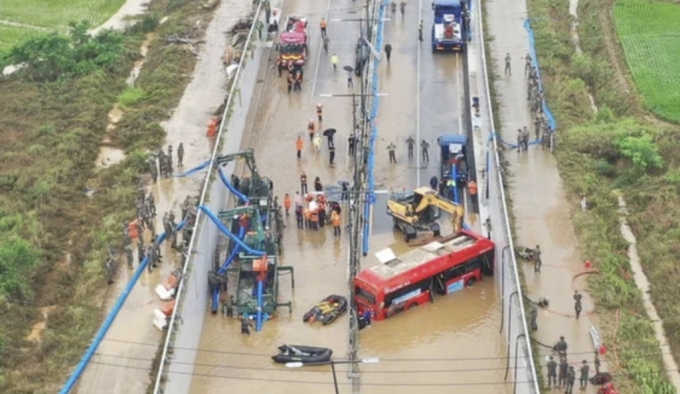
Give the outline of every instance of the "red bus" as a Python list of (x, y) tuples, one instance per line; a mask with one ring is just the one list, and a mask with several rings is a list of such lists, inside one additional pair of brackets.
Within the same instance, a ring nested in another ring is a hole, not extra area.
[(439, 241), (433, 242), (402, 255), (391, 259), (377, 266), (362, 270), (354, 279), (355, 297), (360, 314), (371, 310), (374, 320), (381, 320), (414, 306), (433, 301), (434, 292), (444, 295), (457, 291), (482, 279), (482, 274), (491, 276), (494, 272), (494, 243), (483, 236), (464, 230), (459, 233)]

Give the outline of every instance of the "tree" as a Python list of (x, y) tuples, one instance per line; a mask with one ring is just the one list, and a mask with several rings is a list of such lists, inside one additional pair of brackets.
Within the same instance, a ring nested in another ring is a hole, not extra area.
[(616, 140), (615, 144), (620, 150), (623, 156), (632, 161), (634, 168), (639, 171), (644, 172), (649, 168), (661, 168), (663, 164), (663, 160), (658, 151), (658, 147), (653, 140), (651, 134), (644, 133), (638, 136), (629, 135), (620, 137)]

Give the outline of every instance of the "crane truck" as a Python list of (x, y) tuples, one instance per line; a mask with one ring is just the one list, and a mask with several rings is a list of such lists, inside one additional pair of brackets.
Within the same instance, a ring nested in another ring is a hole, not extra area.
[(441, 209), (451, 214), (453, 218), (453, 230), (456, 234), (462, 229), (464, 216), (464, 208), (461, 206), (449, 200), (438, 195), (436, 191), (428, 187), (420, 187), (409, 193), (392, 193), (389, 198), (387, 204), (387, 214), (393, 218), (395, 227), (399, 228), (403, 234), (404, 240), (408, 242), (416, 238), (419, 232), (428, 231), (433, 233), (434, 237), (441, 237), (441, 230), (437, 221), (441, 216)]
[(468, 0), (435, 0), (432, 6), (434, 13), (434, 21), (432, 29), (432, 51), (457, 51), (464, 52), (466, 49), (466, 43), (470, 39), (469, 28), (469, 4)]

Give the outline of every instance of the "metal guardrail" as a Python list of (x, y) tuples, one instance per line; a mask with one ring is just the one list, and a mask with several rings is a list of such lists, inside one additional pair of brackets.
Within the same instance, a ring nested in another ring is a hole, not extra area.
[[(163, 377), (166, 369), (169, 365), (169, 351), (175, 331), (178, 319), (181, 319), (178, 315), (183, 306), (182, 301), (182, 297), (186, 291), (187, 272), (194, 261), (192, 255), (197, 241), (200, 237), (199, 229), (205, 221), (205, 214), (200, 210), (198, 210), (193, 233), (189, 244), (187, 258), (182, 270), (182, 275), (176, 291), (176, 306), (171, 316), (160, 359), (153, 392), (157, 394), (161, 394), (164, 382)], [(253, 19), (253, 23), (249, 31), (239, 63), (233, 79), (220, 125), (216, 138), (216, 142), (210, 158), (213, 163), (220, 150), (225, 127), (228, 122), (228, 116), (240, 82), (240, 78), (248, 54), (253, 35), (257, 27), (257, 23), (264, 3), (260, 2), (255, 12)], [(215, 169), (211, 166), (208, 170), (204, 181), (198, 205), (204, 205), (211, 186)]]
[[(502, 209), (496, 210), (496, 215), (490, 210), (489, 216), (493, 229), (498, 229), (502, 231), (493, 231), (493, 238), (497, 245), (506, 245), (503, 249), (496, 249), (496, 261), (501, 262), (502, 315), (500, 332), (506, 331), (507, 341), (507, 358), (505, 379), (507, 380), (511, 362), (513, 362), (514, 376), (514, 392), (529, 393), (540, 393), (530, 341), (530, 337), (526, 321), (520, 278), (514, 252), (514, 247), (507, 206), (499, 147), (496, 138), (492, 138), (487, 149), (493, 149), (493, 160), (489, 161), (486, 173), (489, 178), (489, 186), (493, 183), (496, 187), (489, 187), (489, 200), (496, 199)], [(481, 0), (476, 0), (475, 4), (478, 10), (479, 36), (482, 63), (482, 77), (484, 81), (486, 100), (486, 105), (490, 119), (489, 130), (491, 136), (496, 136), (488, 75), (484, 36), (483, 13)], [(521, 369), (525, 375), (519, 382), (517, 374)], [(517, 364), (521, 359), (523, 365)]]

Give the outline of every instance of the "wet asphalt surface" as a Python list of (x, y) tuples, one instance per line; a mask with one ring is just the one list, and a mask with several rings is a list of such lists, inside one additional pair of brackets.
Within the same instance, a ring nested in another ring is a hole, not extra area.
[[(535, 274), (533, 264), (519, 262), (523, 268), (527, 296), (535, 301), (542, 297), (550, 298), (550, 306), (546, 309), (539, 308), (538, 331), (533, 334), (535, 339), (544, 344), (553, 345), (562, 335), (569, 345), (569, 363), (575, 366), (577, 372), (582, 361), (587, 359), (593, 372), (594, 349), (590, 334), (590, 327), (598, 324), (591, 312), (595, 306), (586, 291), (586, 275), (576, 276), (586, 270), (583, 262), (588, 257), (580, 255), (571, 217), (572, 213), (577, 207), (578, 196), (566, 196), (563, 188), (554, 155), (538, 146), (531, 146), (527, 152), (520, 153), (509, 149), (506, 153), (512, 175), (512, 195), (516, 229), (516, 245), (534, 248), (537, 244), (541, 246), (543, 265), (540, 272)], [(514, 143), (517, 129), (527, 125), (533, 131), (526, 95), (526, 79), (524, 75), (524, 57), (528, 51), (529, 39), (523, 24), (527, 16), (525, 1), (505, 1), (494, 0), (487, 2), (488, 28), (494, 39), (490, 44), (493, 57), (497, 60), (496, 74), (501, 76), (496, 83), (503, 122), (502, 134), (508, 142)], [(573, 294), (576, 289), (583, 295), (583, 309), (580, 319), (575, 318)], [(503, 59), (508, 51), (512, 58), (512, 76), (503, 77)], [(544, 370), (549, 349), (541, 348), (540, 353), (534, 355), (536, 362), (540, 362)], [(585, 392), (589, 393), (597, 391), (592, 385)], [(606, 361), (601, 360), (605, 368)]]
[[(305, 13), (310, 19), (310, 53), (301, 93), (286, 93), (285, 77), (279, 78), (274, 67), (274, 52), (260, 72), (258, 88), (251, 103), (250, 130), (246, 130), (242, 148), (253, 147), (260, 173), (273, 178), (277, 196), (299, 190), (299, 174), (305, 170), (311, 182), (317, 175), (326, 184), (350, 178), (352, 169), (347, 154), (347, 135), (352, 126), (350, 97), (320, 97), (325, 94), (348, 94), (346, 73), (332, 70), (329, 56), (337, 52), (341, 66), (354, 64), (354, 49), (358, 36), (358, 22), (333, 22), (332, 19), (358, 19), (359, 3), (349, 1), (317, 2), (300, 0), (285, 2), (283, 18), (292, 13)], [(296, 230), (293, 215), (288, 219), (281, 264), (295, 267), (295, 289), (291, 291), (289, 279), (284, 276), (279, 284), (282, 301), (293, 300), (293, 313), (281, 309), (276, 319), (266, 322), (262, 332), (241, 335), (238, 321), (218, 316), (206, 315), (199, 352), (190, 393), (218, 393), (228, 389), (240, 392), (308, 393), (332, 389), (332, 374), (328, 367), (289, 369), (272, 363), (270, 357), (281, 343), (329, 347), (339, 361), (346, 358), (348, 336), (346, 316), (326, 327), (302, 323), (302, 316), (316, 303), (330, 294), (347, 295), (347, 233), (335, 240), (329, 227), (319, 231)], [(498, 332), (500, 322), (498, 297), (492, 280), (487, 280), (472, 288), (376, 324), (360, 333), (360, 357), (381, 357), (381, 363), (362, 367), (362, 393), (406, 393), (422, 387), (433, 393), (451, 393), (451, 386), (483, 393), (505, 393), (509, 386), (503, 382), (505, 344)], [(390, 65), (385, 59), (380, 66), (380, 92), (384, 92), (378, 117), (379, 137), (376, 146), (376, 189), (399, 190), (427, 184), (431, 176), (440, 173), (436, 141), (439, 134), (459, 132), (462, 100), (462, 70), (460, 57), (453, 54), (432, 54), (427, 41), (420, 45), (417, 38), (418, 3), (409, 3), (404, 20), (399, 17), (385, 26), (385, 38), (394, 48)], [(372, 253), (390, 246), (398, 253), (408, 251), (385, 212), (386, 195), (380, 195), (374, 208), (370, 252), (361, 267), (378, 263)], [(336, 128), (336, 165), (330, 168), (325, 140), (319, 153), (310, 147), (305, 124), (314, 117), (316, 103), (324, 104), (324, 119), (321, 129)], [(409, 135), (429, 141), (431, 161), (427, 164), (419, 157), (408, 160), (405, 141)], [(320, 47), (319, 21), (323, 15), (329, 20), (330, 49), (327, 55)], [(295, 158), (294, 138), (304, 136), (305, 146), (301, 161)], [(344, 366), (337, 366), (341, 392), (350, 392)], [(397, 165), (389, 164), (386, 147), (391, 141), (397, 144)], [(421, 5), (425, 26), (432, 26), (429, 3)], [(418, 89), (420, 93), (420, 119), (418, 123)], [(360, 83), (354, 78), (356, 93)], [(444, 229), (451, 229), (443, 218)]]

